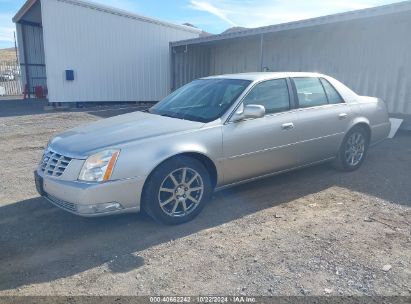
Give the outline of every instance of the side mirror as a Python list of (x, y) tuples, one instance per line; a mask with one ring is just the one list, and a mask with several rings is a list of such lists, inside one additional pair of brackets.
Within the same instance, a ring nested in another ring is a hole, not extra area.
[(261, 105), (255, 105), (251, 104), (243, 107), (243, 110), (234, 114), (232, 119), (234, 122), (239, 121), (250, 118), (260, 118), (265, 116), (265, 107)]

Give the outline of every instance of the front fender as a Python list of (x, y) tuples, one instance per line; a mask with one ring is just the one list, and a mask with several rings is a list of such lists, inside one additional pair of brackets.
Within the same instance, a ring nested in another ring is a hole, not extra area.
[(112, 179), (120, 179), (136, 177), (142, 177), (146, 178), (157, 166), (166, 160), (174, 156), (185, 153), (197, 153), (206, 156), (214, 163), (217, 170), (218, 180), (221, 176), (221, 167), (220, 163), (222, 158), (222, 137), (221, 126), (216, 126), (211, 128), (200, 129), (192, 132), (185, 132), (138, 142), (129, 144), (121, 149), (121, 152), (112, 175)]

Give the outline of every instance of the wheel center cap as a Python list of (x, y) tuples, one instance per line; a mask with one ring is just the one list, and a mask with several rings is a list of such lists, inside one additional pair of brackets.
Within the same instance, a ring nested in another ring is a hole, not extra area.
[(180, 196), (184, 195), (185, 193), (185, 192), (184, 188), (180, 187), (178, 187), (176, 191), (176, 194)]

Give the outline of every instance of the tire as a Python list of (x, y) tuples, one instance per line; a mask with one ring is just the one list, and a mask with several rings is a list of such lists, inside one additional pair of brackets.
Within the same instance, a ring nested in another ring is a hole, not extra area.
[(365, 160), (369, 145), (369, 135), (367, 131), (362, 127), (354, 127), (346, 134), (338, 152), (338, 154), (334, 164), (336, 168), (342, 171), (353, 171), (359, 168)]
[[(209, 174), (203, 164), (197, 160), (190, 157), (183, 156), (170, 159), (159, 165), (152, 173), (147, 181), (143, 191), (142, 200), (143, 207), (149, 216), (158, 222), (170, 225), (175, 225), (184, 223), (192, 220), (200, 213), (211, 196), (213, 190)], [(182, 180), (185, 173), (185, 181)]]

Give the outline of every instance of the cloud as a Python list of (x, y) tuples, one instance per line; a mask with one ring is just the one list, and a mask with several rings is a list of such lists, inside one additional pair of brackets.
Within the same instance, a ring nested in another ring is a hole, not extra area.
[[(372, 6), (372, 1), (368, 1), (361, 3), (360, 1), (359, 3), (355, 2), (340, 2), (337, 1), (329, 3), (331, 4), (329, 5), (338, 9), (342, 9), (347, 11), (350, 10), (358, 10), (368, 8), (374, 6), (373, 4)], [(380, 1), (374, 1), (378, 6), (378, 2), (382, 2)]]
[(14, 40), (13, 31), (14, 33), (15, 29), (10, 27), (0, 27), (0, 41), (9, 42), (13, 42)]
[(4, 13), (0, 13), (0, 43), (3, 45), (10, 46), (10, 47), (14, 45), (14, 39), (13, 32), (15, 31), (15, 27), (14, 27), (12, 22), (11, 19), (13, 15), (12, 14)]
[(394, 2), (391, 0), (359, 0), (354, 2), (334, 0), (327, 1), (319, 0), (313, 0), (309, 1), (303, 0), (296, 0), (292, 1), (284, 0), (200, 0), (190, 0), (190, 8), (207, 12), (216, 16), (233, 26), (256, 27), (312, 18), (346, 11), (356, 10)]
[(227, 17), (227, 13), (222, 9), (218, 8), (212, 4), (207, 2), (192, 0), (190, 2), (190, 7), (194, 9), (207, 12), (217, 17), (233, 26), (236, 26), (237, 24)]

